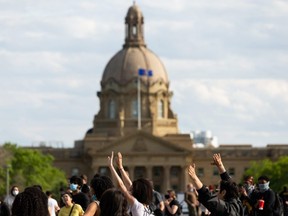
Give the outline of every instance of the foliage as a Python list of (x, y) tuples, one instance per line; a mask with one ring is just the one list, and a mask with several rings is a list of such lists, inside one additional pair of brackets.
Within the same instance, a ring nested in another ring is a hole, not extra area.
[(254, 179), (256, 179), (262, 175), (267, 175), (270, 179), (270, 187), (274, 190), (280, 192), (283, 188), (283, 186), (288, 186), (288, 181), (287, 183), (288, 175), (288, 156), (284, 156), (277, 159), (279, 160), (273, 161), (269, 159), (266, 159), (262, 161), (253, 161), (251, 164), (250, 168), (245, 171), (244, 175), (250, 175), (254, 176)]
[[(12, 156), (8, 159), (9, 160), (5, 163), (10, 164), (11, 167), (9, 171), (10, 175), (10, 185), (17, 185), (22, 191), (25, 187), (35, 185), (41, 185), (44, 191), (48, 190), (52, 191), (56, 194), (58, 193), (61, 186), (66, 185), (65, 173), (56, 168), (52, 165), (54, 158), (50, 155), (45, 155), (38, 150), (19, 147), (14, 144), (6, 143), (4, 145), (4, 149), (11, 152)], [(0, 168), (0, 179), (3, 173), (3, 167), (1, 172)]]

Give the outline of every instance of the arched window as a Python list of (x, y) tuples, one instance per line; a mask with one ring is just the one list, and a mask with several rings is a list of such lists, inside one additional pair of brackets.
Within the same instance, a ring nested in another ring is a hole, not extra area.
[(116, 115), (116, 105), (114, 100), (110, 100), (109, 103), (108, 107), (109, 111), (108, 114), (110, 119), (115, 119)]
[(138, 105), (137, 100), (133, 100), (132, 103), (132, 108), (131, 106), (132, 110), (131, 114), (133, 118), (136, 118), (138, 115)]
[(158, 103), (158, 118), (164, 118), (164, 101), (163, 100), (159, 100)]
[(137, 32), (137, 28), (136, 25), (133, 25), (132, 32), (133, 36), (136, 36)]

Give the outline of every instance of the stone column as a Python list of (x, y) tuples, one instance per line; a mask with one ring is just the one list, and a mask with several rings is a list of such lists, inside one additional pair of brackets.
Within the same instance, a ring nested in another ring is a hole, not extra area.
[(171, 186), (170, 185), (170, 170), (171, 166), (166, 165), (165, 167), (164, 165), (164, 180), (163, 184), (164, 188), (163, 186), (163, 191), (164, 191), (166, 192), (168, 188), (169, 190)]
[(189, 181), (188, 180), (188, 176), (187, 167), (185, 166), (181, 166), (181, 186), (180, 190), (183, 191), (187, 190), (186, 189), (186, 185), (187, 185)]
[(154, 168), (150, 165), (148, 165), (147, 167), (146, 165), (147, 178), (150, 180), (152, 180), (152, 168)]

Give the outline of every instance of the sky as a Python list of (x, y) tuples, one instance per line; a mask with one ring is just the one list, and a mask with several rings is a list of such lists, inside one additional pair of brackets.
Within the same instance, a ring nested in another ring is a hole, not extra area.
[[(181, 133), (190, 133), (194, 131), (211, 131), (218, 139), (219, 144), (250, 144), (256, 147), (262, 147), (268, 144), (288, 144), (288, 21), (288, 1), (284, 0), (169, 0), (144, 0), (136, 2), (144, 16), (145, 41), (149, 49), (156, 53), (164, 64), (170, 81), (170, 90), (174, 93), (171, 103), (171, 107), (178, 117), (179, 129)], [(74, 147), (74, 141), (83, 139), (87, 130), (92, 127), (94, 115), (99, 112), (99, 102), (96, 92), (100, 90), (101, 77), (107, 63), (115, 53), (122, 49), (125, 35), (124, 20), (129, 7), (134, 3), (129, 0), (108, 0), (104, 1), (94, 0), (0, 0), (0, 144), (11, 142), (23, 146), (36, 146), (40, 144), (64, 147)]]

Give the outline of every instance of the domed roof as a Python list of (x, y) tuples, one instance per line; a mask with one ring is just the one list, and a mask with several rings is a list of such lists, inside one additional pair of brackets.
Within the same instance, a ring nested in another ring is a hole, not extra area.
[(138, 18), (142, 17), (142, 13), (139, 7), (134, 3), (128, 10), (126, 18), (127, 17), (133, 18), (138, 17)]
[(163, 64), (156, 54), (155, 54), (150, 50), (143, 46), (138, 47), (132, 47), (124, 48), (112, 57), (108, 63), (104, 71), (102, 78), (102, 83), (106, 83), (108, 80), (112, 79), (121, 84), (125, 84), (130, 81), (135, 79), (138, 75), (138, 71), (141, 67), (146, 70), (152, 70), (153, 75), (148, 78), (147, 76), (141, 76), (142, 81), (148, 81), (149, 78), (150, 83), (161, 81), (168, 85), (168, 77), (165, 68)]

